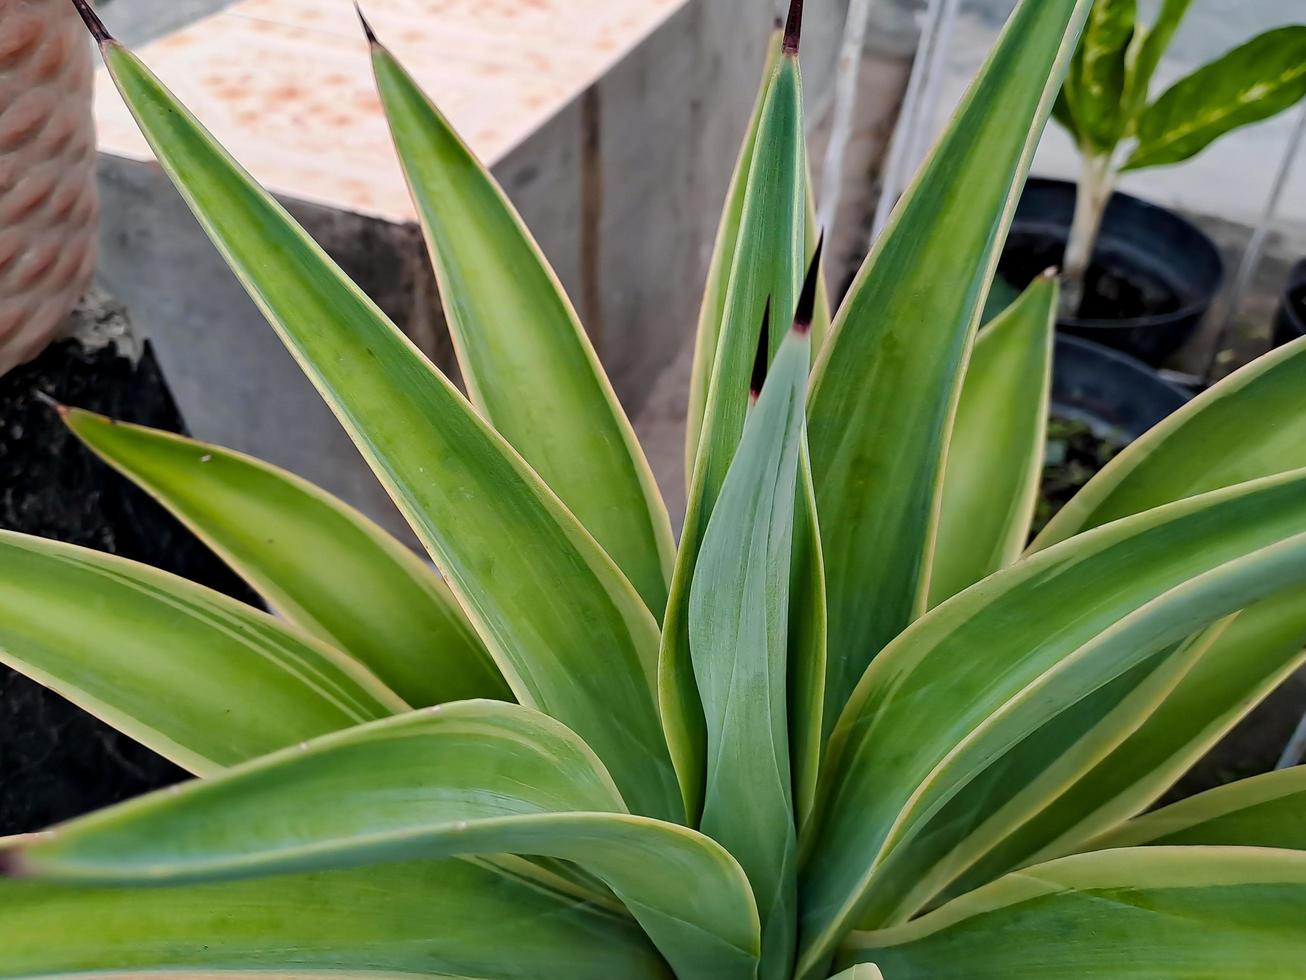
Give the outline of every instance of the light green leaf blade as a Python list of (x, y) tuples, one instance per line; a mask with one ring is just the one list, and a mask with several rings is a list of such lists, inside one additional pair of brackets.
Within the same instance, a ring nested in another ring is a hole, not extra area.
[(214, 884), (125, 889), (13, 881), (0, 881), (0, 978), (86, 975), (173, 980), (220, 980), (250, 976), (265, 980), (358, 977), (500, 977), (518, 980), (609, 980), (613, 977), (672, 980), (669, 969), (633, 921), (480, 862), (451, 859)]
[(1293, 25), (1265, 32), (1180, 80), (1142, 111), (1137, 124), (1138, 143), (1122, 169), (1133, 170), (1174, 163), (1190, 158), (1232, 130), (1268, 118), (1291, 107), (1306, 96), (1306, 25)]
[(356, 510), (296, 476), (231, 450), (140, 426), (115, 422), (97, 414), (74, 409), (64, 413), (64, 422), (87, 446), (163, 504), (257, 590), (280, 616), (358, 659), (410, 705), (420, 706), (479, 697), (512, 700), (512, 693), (443, 581), (409, 550)]
[(829, 599), (829, 663), (826, 701), (829, 727), (872, 657), (924, 610), (948, 434), (973, 336), (1002, 244), (1032, 156), (1090, 4), (1085, 0), (1025, 0), (1015, 10), (994, 52), (864, 266), (842, 308), (815, 368), (809, 411), (809, 434), (820, 521), (826, 530), (825, 559)]
[(405, 703), (358, 664), (340, 652), (244, 604), (164, 572), (99, 552), (0, 530), (0, 662), (46, 686), (187, 770), (203, 775), (303, 740), (407, 710)]
[(625, 573), (656, 617), (662, 617), (675, 548), (668, 515), (643, 451), (563, 288), (503, 190), (395, 58), (381, 44), (372, 43), (372, 60), (380, 97), (426, 237), (462, 373), (473, 403), (556, 493)]
[(1306, 853), (1252, 848), (1159, 848), (1119, 850), (1070, 858), (1015, 874), (910, 924), (880, 933), (855, 934), (845, 948), (840, 961), (873, 960), (894, 980), (1091, 980), (1208, 980), (1219, 977), (1291, 978), (1299, 976), (1306, 956), (1306, 930), (1301, 929), (1301, 908), (1306, 899)]
[[(691, 587), (699, 549), (726, 473), (740, 439), (748, 402), (748, 387), (765, 311), (770, 308), (778, 322), (787, 321), (795, 309), (806, 265), (806, 212), (808, 203), (800, 74), (796, 54), (784, 53), (773, 68), (764, 97), (727, 286), (726, 300), (717, 342), (686, 517), (664, 624), (658, 674), (663, 721), (691, 823), (702, 808), (706, 731), (689, 651), (688, 614)], [(780, 336), (772, 337), (770, 355), (779, 348)]]
[(1075, 130), (1081, 141), (1081, 148), (1109, 154), (1122, 136), (1128, 121), (1122, 110), (1127, 71), (1127, 54), (1136, 25), (1136, 0), (1095, 0), (1064, 86), (1064, 92), (1074, 119)]
[(568, 729), (529, 708), (487, 701), (447, 705), (353, 730), (256, 761), (223, 777), (135, 801), (65, 825), (9, 854), (10, 872), (84, 883), (155, 884), (341, 868), (359, 864), (464, 855), (528, 854), (574, 861), (612, 887), (681, 976), (752, 977), (758, 953), (758, 919), (746, 878), (730, 855), (709, 839), (681, 826), (628, 815), (616, 786), (588, 747)]
[(1149, 718), (1111, 752), (1043, 807), (1035, 817), (1011, 829), (1008, 835), (980, 859), (943, 894), (945, 899), (970, 891), (1012, 870), (1083, 850), (1087, 841), (1151, 806), (1258, 704), (1305, 663), (1306, 627), (1301, 611), (1306, 592), (1298, 587), (1263, 601), (1240, 613)]
[(932, 607), (1016, 560), (1024, 549), (1035, 508), (1044, 459), (1051, 382), (1052, 342), (1057, 299), (1056, 279), (1042, 276), (1003, 314), (979, 334), (968, 365), (947, 454), (938, 535), (931, 571), (930, 603)]
[(1135, 819), (1092, 841), (1086, 849), (1097, 850), (1145, 846), (1233, 846), (1278, 848), (1306, 851), (1306, 767), (1299, 766), (1244, 779), (1206, 792)]
[[(812, 826), (810, 856), (803, 874), (805, 975), (811, 974), (850, 922), (889, 924), (899, 912), (903, 881), (877, 871), (895, 849), (909, 845), (934, 814), (998, 756), (1057, 715), (1165, 647), (1263, 597), (1300, 583), (1306, 574), (1306, 472), (1296, 471), (1174, 504), (1098, 530), (1014, 565), (939, 607), (902, 635), (869, 669), (832, 738), (819, 818)], [(1114, 574), (1128, 555), (1130, 577)]]
[(1306, 340), (1299, 340), (1264, 355), (1201, 394), (1141, 437), (1116, 457), (1058, 513), (1031, 546), (1031, 552), (1044, 549), (1083, 531), (1156, 507), (1215, 489), (1306, 466), (1306, 441), (1300, 437), (1306, 418), (1301, 392), (1306, 389)]
[(1137, 26), (1127, 54), (1127, 72), (1123, 110), (1126, 115), (1129, 130), (1132, 131), (1137, 115), (1147, 103), (1151, 81), (1190, 5), (1193, 0), (1162, 0), (1162, 5), (1155, 20), (1147, 27)]
[(112, 41), (103, 46), (106, 63), (156, 156), (237, 275), (349, 433), (427, 547), (518, 699), (558, 718), (587, 740), (614, 773), (628, 802), (638, 812), (677, 818), (683, 809), (652, 694), (659, 636), (656, 622), (624, 575), (538, 476), (258, 185), (234, 161), (135, 57)]
[(858, 964), (830, 978), (830, 980), (883, 980), (883, 976), (877, 967), (873, 964)]
[[(791, 331), (778, 352), (760, 396), (750, 414), (700, 551), (689, 606), (690, 649), (707, 725), (707, 780), (701, 830), (721, 843), (740, 861), (756, 895), (763, 929), (761, 978), (785, 979), (791, 969), (796, 939), (796, 837), (790, 757), (788, 658), (791, 565), (807, 377), (810, 360), (810, 333)], [(800, 317), (810, 321), (810, 306)]]

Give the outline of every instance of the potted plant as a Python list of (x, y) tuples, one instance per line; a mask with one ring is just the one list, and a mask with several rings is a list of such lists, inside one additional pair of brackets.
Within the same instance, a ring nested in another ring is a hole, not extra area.
[(1151, 97), (1152, 77), (1192, 0), (1166, 0), (1150, 26), (1137, 21), (1134, 0), (1097, 0), (1053, 114), (1074, 139), (1083, 159), (1077, 188), (1061, 181), (1031, 180), (1022, 201), (1002, 265), (1004, 275), (1019, 286), (1050, 264), (1062, 264), (1064, 285), (1059, 322), (1061, 328), (1125, 350), (1156, 366), (1178, 347), (1198, 323), (1220, 287), (1224, 272), (1215, 244), (1190, 223), (1168, 210), (1115, 191), (1121, 174), (1182, 162), (1233, 130), (1282, 112), (1306, 95), (1306, 25), (1284, 26), (1256, 37), (1181, 79), (1155, 99)]

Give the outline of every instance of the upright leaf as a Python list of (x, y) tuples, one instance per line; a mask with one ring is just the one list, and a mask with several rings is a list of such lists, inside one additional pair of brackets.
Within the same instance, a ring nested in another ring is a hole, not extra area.
[(1162, 6), (1154, 21), (1147, 27), (1137, 26), (1127, 54), (1127, 73), (1123, 108), (1130, 128), (1135, 124), (1137, 115), (1147, 102), (1152, 78), (1193, 0), (1162, 0)]
[(1110, 153), (1122, 136), (1128, 121), (1122, 111), (1122, 101), (1126, 90), (1127, 56), (1136, 25), (1136, 0), (1095, 0), (1065, 83), (1065, 95), (1071, 109), (1082, 149)]
[(387, 49), (372, 39), (372, 60), (380, 95), (427, 241), (459, 362), (471, 399), (495, 428), (525, 458), (625, 572), (654, 616), (662, 618), (675, 546), (668, 517), (642, 449), (563, 288), (503, 190)]
[(203, 775), (300, 741), (406, 710), (405, 703), (358, 664), (336, 650), (242, 603), (156, 569), (82, 548), (0, 530), (0, 662), (46, 686), (191, 772)]
[(857, 278), (815, 368), (809, 411), (810, 445), (820, 521), (827, 530), (824, 544), (829, 596), (829, 663), (825, 705), (828, 728), (873, 656), (925, 609), (949, 428), (972, 338), (1028, 166), (1090, 4), (1087, 0), (1024, 0), (1013, 14), (995, 50)]
[(1051, 381), (1052, 343), (1057, 297), (1056, 279), (1042, 276), (1009, 309), (979, 334), (968, 366), (948, 448), (937, 542), (931, 569), (930, 606), (934, 606), (1017, 559), (1026, 545), (1043, 468)]
[(234, 878), (347, 867), (359, 864), (461, 855), (531, 854), (575, 861), (613, 889), (681, 976), (753, 977), (758, 953), (757, 913), (745, 878), (732, 857), (710, 840), (680, 826), (628, 815), (617, 789), (587, 746), (563, 726), (527, 708), (493, 702), (464, 702), (357, 729), (277, 755), (175, 793), (156, 794), (65, 825), (5, 856), (10, 873), (69, 881), (152, 884)]
[(813, 264), (798, 314), (799, 330), (791, 331), (781, 346), (761, 394), (748, 419), (705, 535), (694, 576), (689, 609), (690, 651), (707, 727), (707, 780), (701, 830), (722, 843), (741, 862), (756, 895), (763, 927), (762, 977), (782, 980), (791, 974), (796, 936), (796, 837), (790, 757), (788, 661), (791, 564), (807, 376), (810, 362), (810, 324), (820, 270)]
[(358, 659), (410, 704), (420, 706), (480, 697), (511, 700), (511, 692), (443, 581), (406, 548), (357, 511), (296, 476), (241, 454), (161, 431), (114, 421), (76, 409), (64, 413), (64, 422), (92, 450), (156, 498), (212, 548), (267, 600), (279, 615)]
[(1291, 25), (1266, 32), (1180, 80), (1141, 113), (1137, 125), (1138, 144), (1123, 166), (1128, 171), (1175, 163), (1192, 157), (1222, 136), (1235, 129), (1268, 118), (1292, 106), (1306, 96), (1306, 25)]
[(658, 644), (657, 623), (621, 571), (537, 475), (281, 208), (250, 178), (138, 60), (114, 41), (102, 45), (107, 66), (161, 164), (260, 308), (345, 427), (423, 541), (519, 700), (558, 718), (587, 740), (612, 771), (635, 811), (677, 818), (683, 810), (652, 693)]
[(1300, 909), (1306, 898), (1306, 853), (1240, 848), (1158, 848), (1107, 852), (1070, 858), (1011, 876), (912, 923), (891, 930), (852, 936), (840, 957), (842, 963), (873, 959), (894, 980), (1109, 980), (1156, 978), (1196, 980), (1218, 977), (1288, 978), (1298, 976), (1306, 951), (1306, 932), (1301, 928)]
[[(1302, 582), (1306, 574), (1306, 472), (1296, 471), (1160, 508), (1101, 529), (1010, 567), (943, 605), (906, 631), (869, 669), (842, 718), (831, 745), (818, 822), (813, 825), (804, 876), (803, 975), (814, 974), (849, 923), (888, 924), (899, 914), (903, 891), (913, 883), (883, 869), (894, 851), (910, 845), (935, 813), (1007, 749), (1068, 708), (1170, 644), (1256, 600)], [(1127, 578), (1114, 573), (1126, 559), (1132, 572)]]
[(480, 862), (452, 859), (364, 867), (350, 870), (211, 884), (125, 889), (16, 881), (0, 881), (0, 978), (41, 978), (87, 974), (133, 980), (146, 976), (182, 980), (282, 980), (333, 977), (502, 977), (517, 980), (673, 980), (670, 971), (634, 921)]
[[(765, 311), (770, 308), (782, 323), (795, 310), (805, 268), (807, 196), (801, 82), (797, 58), (797, 25), (793, 22), (773, 70), (763, 99), (729, 276), (688, 505), (663, 631), (659, 673), (660, 700), (664, 723), (691, 822), (702, 806), (706, 731), (689, 651), (688, 614), (691, 587), (701, 542), (741, 435), (748, 401), (748, 387)], [(770, 344), (772, 356), (779, 347), (781, 330)]]

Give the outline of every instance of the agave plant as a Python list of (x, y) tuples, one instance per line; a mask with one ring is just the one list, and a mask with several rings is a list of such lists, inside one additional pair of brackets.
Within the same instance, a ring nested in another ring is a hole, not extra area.
[(1302, 436), (1306, 341), (1280, 349), (1205, 394), (1116, 459), (1026, 550), (1047, 397), (1055, 280), (1045, 277), (972, 343), (1006, 225), (1088, 8), (1087, 0), (1024, 0), (833, 321), (827, 318), (807, 206), (799, 52), (800, 2), (777, 40), (726, 206), (701, 318), (691, 411), (689, 512), (678, 549), (648, 467), (566, 297), (502, 192), (387, 50), (370, 37), (378, 84), (433, 255), (470, 401), (417, 352), (167, 91), (87, 13), (111, 72), (166, 171), (412, 523), (441, 576), (354, 511), (294, 477), (227, 450), (65, 409), (65, 421), (91, 448), (170, 507), (264, 595), (276, 618), (148, 568), (40, 539), (0, 534), (0, 642), (3, 658), (196, 774), (197, 781), (0, 845), (0, 976), (636, 978), (926, 978), (1299, 976), (1305, 947), (1306, 772), (1290, 769), (1140, 816), (1196, 758), (1303, 661), (1306, 614), (1306, 441)]

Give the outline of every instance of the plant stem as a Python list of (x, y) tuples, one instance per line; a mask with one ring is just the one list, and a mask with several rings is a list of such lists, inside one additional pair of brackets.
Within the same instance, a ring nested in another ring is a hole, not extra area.
[(1114, 191), (1117, 174), (1110, 155), (1085, 154), (1081, 175), (1077, 190), (1075, 212), (1064, 257), (1063, 284), (1060, 309), (1063, 315), (1075, 316), (1079, 313), (1084, 299), (1085, 279), (1091, 263), (1107, 205)]

